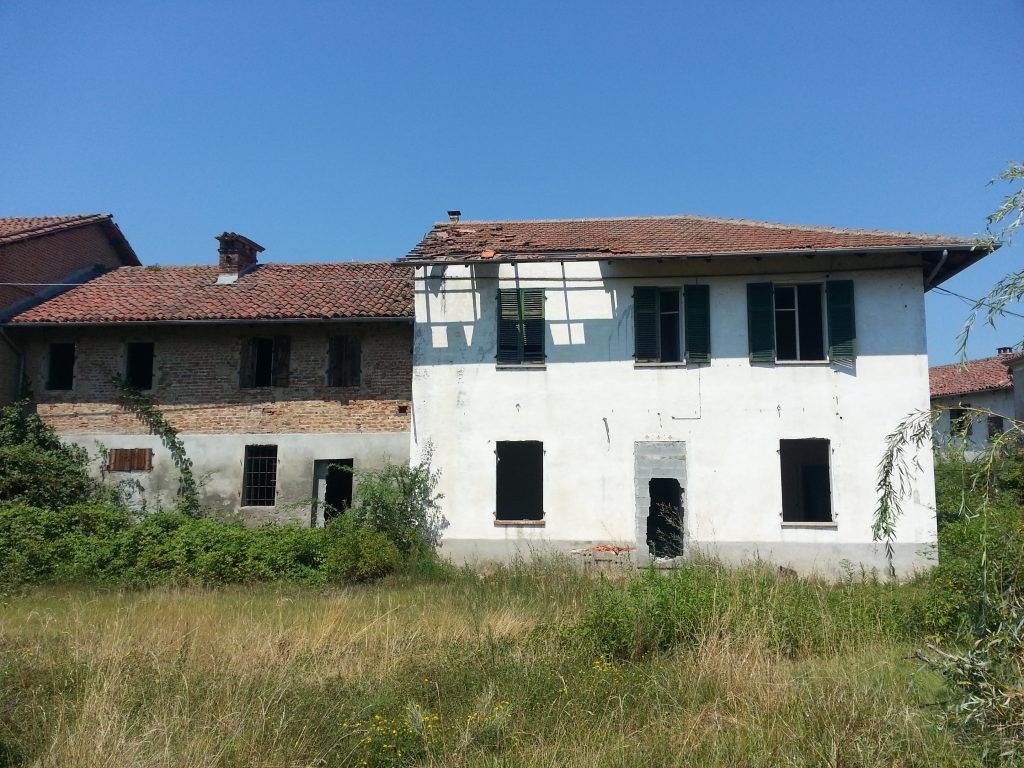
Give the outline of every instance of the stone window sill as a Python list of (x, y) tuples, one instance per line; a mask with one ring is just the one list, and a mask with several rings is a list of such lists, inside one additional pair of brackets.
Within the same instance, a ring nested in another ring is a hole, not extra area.
[(785, 521), (781, 524), (783, 529), (802, 528), (807, 528), (833, 530), (838, 529), (838, 524), (834, 521), (823, 522), (809, 521)]
[(547, 521), (543, 520), (494, 520), (494, 525), (498, 527), (505, 527), (509, 526), (518, 527), (545, 527)]

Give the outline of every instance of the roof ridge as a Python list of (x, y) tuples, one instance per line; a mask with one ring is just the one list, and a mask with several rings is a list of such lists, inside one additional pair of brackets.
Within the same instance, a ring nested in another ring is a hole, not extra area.
[(916, 232), (907, 230), (889, 230), (821, 225), (797, 224), (766, 220), (711, 216), (696, 214), (681, 213), (665, 215), (641, 215), (606, 217), (580, 217), (537, 219), (488, 219), (474, 220), (468, 219), (455, 222), (441, 220), (434, 222), (434, 227), (442, 226), (449, 228), (467, 224), (532, 224), (555, 223), (682, 220), (733, 224), (749, 226), (819, 232), (867, 234), (909, 236), (934, 239), (964, 238), (964, 242), (974, 241), (974, 236)]
[(1011, 352), (1009, 353), (1000, 353), (996, 355), (983, 358), (976, 358), (958, 362), (935, 365), (928, 368), (932, 370), (943, 368), (962, 368), (969, 365), (977, 363), (985, 363), (995, 361), (1000, 361), (1023, 354), (1020, 352)]

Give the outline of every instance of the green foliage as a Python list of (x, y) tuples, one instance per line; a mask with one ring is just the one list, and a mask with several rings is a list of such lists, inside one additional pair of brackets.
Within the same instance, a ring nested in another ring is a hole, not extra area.
[(177, 495), (179, 509), (190, 516), (198, 516), (200, 509), (198, 493), (198, 484), (193, 473), (193, 465), (176, 430), (169, 422), (150, 397), (130, 385), (121, 376), (115, 376), (113, 380), (120, 393), (122, 405), (142, 419), (168, 450), (179, 474)]
[(691, 647), (722, 634), (755, 640), (771, 650), (795, 658), (811, 653), (835, 654), (863, 643), (897, 640), (913, 636), (918, 627), (920, 591), (910, 586), (901, 587), (869, 578), (835, 584), (781, 576), (766, 565), (755, 565), (733, 571), (708, 563), (695, 563), (667, 572), (650, 569), (615, 582), (603, 577), (590, 597), (578, 630), (582, 638), (594, 644), (595, 650), (613, 657), (636, 659), (682, 647)]
[(323, 565), (324, 577), (331, 582), (357, 582), (377, 580), (393, 572), (401, 561), (401, 555), (395, 543), (379, 530), (346, 516), (332, 521), (326, 526)]
[(101, 486), (88, 475), (88, 453), (81, 447), (62, 443), (52, 429), (23, 401), (0, 408), (0, 501), (16, 501), (35, 506), (57, 508), (97, 498), (102, 495)]
[(358, 473), (353, 505), (347, 514), (360, 523), (384, 533), (405, 556), (423, 547), (433, 551), (438, 545), (445, 522), (440, 512), (438, 502), (441, 497), (436, 491), (437, 475), (430, 467), (431, 451), (428, 447), (419, 463), (412, 466), (401, 464), (391, 464), (380, 470)]

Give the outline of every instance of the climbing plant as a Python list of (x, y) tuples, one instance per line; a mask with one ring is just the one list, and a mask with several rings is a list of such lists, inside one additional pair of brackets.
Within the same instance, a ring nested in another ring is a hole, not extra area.
[(119, 392), (122, 406), (134, 413), (160, 438), (162, 443), (167, 449), (179, 473), (177, 494), (180, 511), (195, 517), (199, 515), (198, 485), (193, 472), (193, 465), (176, 430), (169, 422), (150, 397), (127, 383), (121, 376), (114, 376), (113, 381)]

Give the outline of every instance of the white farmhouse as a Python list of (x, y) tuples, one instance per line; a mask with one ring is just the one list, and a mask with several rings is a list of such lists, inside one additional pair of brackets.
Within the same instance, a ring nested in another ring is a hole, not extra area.
[[(971, 454), (983, 450), (990, 440), (1007, 429), (1008, 421), (1015, 418), (1015, 380), (1013, 374), (1013, 365), (1020, 355), (1014, 354), (1011, 347), (999, 347), (996, 356), (929, 368), (930, 391), (932, 407), (940, 411), (935, 429), (937, 444), (963, 443)], [(972, 409), (987, 411), (984, 415)]]
[[(637, 560), (703, 551), (731, 562), (760, 557), (807, 572), (835, 573), (848, 566), (884, 567), (884, 550), (871, 537), (877, 467), (886, 436), (908, 412), (929, 407), (923, 294), (981, 257), (971, 238), (806, 226), (692, 216), (540, 221), (461, 221), (453, 211), (449, 221), (437, 223), (406, 259), (416, 266), (411, 442), (413, 459), (431, 445), (447, 519), (445, 552), (458, 559), (502, 558), (539, 549), (573, 550), (601, 544), (633, 547)], [(930, 562), (936, 537), (931, 452), (926, 450), (898, 529), (894, 565), (903, 574)]]

